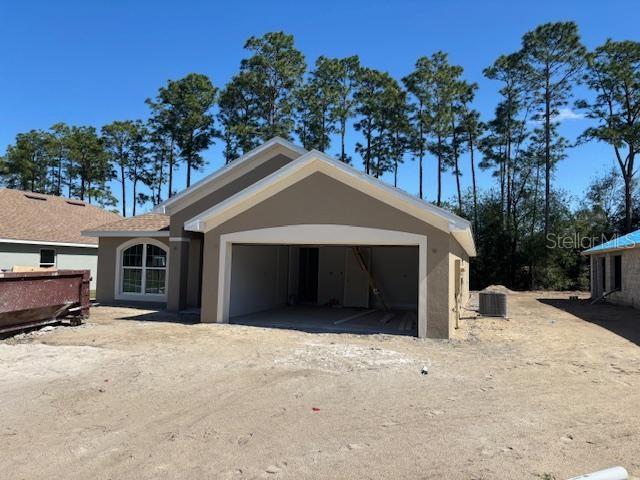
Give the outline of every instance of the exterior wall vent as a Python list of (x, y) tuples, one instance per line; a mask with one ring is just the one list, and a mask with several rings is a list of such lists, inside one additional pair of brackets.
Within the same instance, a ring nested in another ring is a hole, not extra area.
[(47, 199), (46, 197), (31, 193), (26, 193), (23, 195), (27, 198), (34, 200), (46, 201)]

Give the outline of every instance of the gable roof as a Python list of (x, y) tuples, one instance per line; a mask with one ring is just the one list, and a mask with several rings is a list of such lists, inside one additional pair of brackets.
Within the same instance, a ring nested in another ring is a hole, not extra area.
[(115, 221), (100, 225), (88, 230), (83, 230), (82, 234), (86, 236), (99, 237), (108, 237), (129, 236), (133, 235), (138, 236), (152, 236), (156, 237), (169, 236), (169, 228), (170, 220), (169, 216), (159, 213), (152, 212), (140, 215), (121, 219)]
[(306, 153), (306, 150), (280, 137), (275, 137), (257, 147), (200, 180), (181, 192), (156, 206), (153, 212), (165, 214), (171, 214), (191, 204), (234, 180), (280, 153), (294, 159)]
[(358, 190), (405, 212), (436, 227), (441, 230), (452, 234), (470, 256), (475, 256), (476, 252), (470, 222), (454, 214), (418, 198), (354, 168), (342, 162), (336, 160), (316, 150), (312, 150), (268, 176), (185, 222), (184, 229), (193, 231), (206, 232), (314, 173), (321, 172)]
[(0, 188), (0, 242), (11, 243), (26, 243), (90, 247), (97, 247), (97, 239), (91, 239), (82, 236), (81, 230), (121, 219), (119, 215), (87, 203), (78, 200), (55, 196), (10, 189)]
[(630, 233), (613, 239), (596, 246), (588, 249), (582, 252), (583, 255), (588, 255), (633, 248), (640, 247), (640, 229)]

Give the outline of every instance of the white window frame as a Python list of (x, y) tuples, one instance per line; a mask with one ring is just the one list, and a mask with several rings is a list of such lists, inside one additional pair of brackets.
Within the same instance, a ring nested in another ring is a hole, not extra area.
[[(57, 250), (53, 248), (41, 248), (39, 251), (39, 267), (42, 268), (55, 268), (57, 265)], [(42, 258), (42, 252), (46, 250), (53, 251), (54, 253), (54, 259), (53, 263), (49, 264), (50, 263), (43, 263), (41, 262)]]
[[(114, 290), (114, 299), (119, 300), (157, 302), (166, 302), (167, 296), (169, 272), (169, 260), (170, 250), (169, 246), (162, 242), (155, 239), (144, 237), (137, 237), (126, 242), (117, 247), (116, 254), (115, 279)], [(143, 262), (141, 267), (131, 267), (142, 271), (141, 288), (141, 293), (130, 293), (122, 291), (122, 273), (124, 269), (129, 267), (123, 267), (122, 262), (122, 256), (125, 250), (132, 246), (142, 244), (143, 248), (142, 256)], [(165, 294), (145, 293), (146, 287), (146, 270), (165, 270)], [(146, 254), (148, 245), (154, 245), (166, 252), (166, 266), (164, 269), (159, 267), (146, 267)]]

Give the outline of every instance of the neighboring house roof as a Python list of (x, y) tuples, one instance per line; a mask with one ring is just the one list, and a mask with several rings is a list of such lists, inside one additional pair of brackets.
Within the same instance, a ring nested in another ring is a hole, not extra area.
[(316, 172), (321, 172), (358, 190), (420, 219), (444, 231), (452, 234), (470, 256), (476, 256), (476, 251), (470, 222), (454, 214), (418, 198), (354, 168), (342, 162), (336, 160), (316, 150), (312, 150), (273, 173), (198, 215), (186, 222), (184, 226), (186, 230), (205, 232), (210, 230), (266, 199)]
[(82, 235), (97, 237), (108, 237), (129, 236), (133, 235), (138, 236), (152, 236), (156, 237), (165, 236), (169, 236), (169, 216), (160, 213), (153, 212), (127, 218), (97, 226), (90, 230), (84, 230)]
[(119, 215), (78, 200), (55, 196), (10, 189), (0, 188), (0, 242), (7, 243), (24, 243), (66, 246), (97, 247), (97, 239), (89, 239), (81, 235), (82, 229), (89, 228), (109, 222), (120, 219)]
[[(159, 213), (170, 214), (187, 206), (238, 178), (267, 160), (280, 153), (294, 159), (306, 153), (306, 150), (280, 137), (275, 137), (257, 147), (200, 180), (181, 192), (156, 206), (154, 211)], [(273, 155), (263, 155), (269, 152)]]
[(613, 251), (633, 248), (640, 247), (640, 230), (638, 230), (622, 236), (618, 237), (586, 250), (581, 253), (584, 255), (589, 255)]

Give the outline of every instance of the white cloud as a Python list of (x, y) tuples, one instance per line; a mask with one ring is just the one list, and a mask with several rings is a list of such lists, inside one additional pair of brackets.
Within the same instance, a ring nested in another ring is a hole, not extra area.
[(584, 115), (575, 112), (570, 108), (560, 108), (557, 115), (552, 120), (560, 122), (567, 120), (576, 120), (583, 119)]

